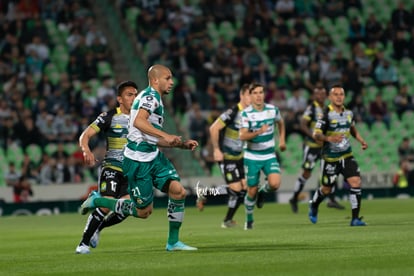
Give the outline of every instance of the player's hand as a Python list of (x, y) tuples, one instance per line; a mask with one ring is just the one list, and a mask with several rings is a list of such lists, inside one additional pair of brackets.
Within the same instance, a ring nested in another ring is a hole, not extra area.
[(333, 136), (328, 136), (327, 138), (328, 142), (336, 143), (340, 143), (343, 139), (344, 138), (343, 135), (331, 135)]
[(264, 133), (268, 130), (269, 126), (270, 125), (264, 124), (266, 125), (262, 125), (260, 129), (261, 133)]
[(222, 151), (220, 149), (216, 149), (213, 151), (214, 161), (219, 162), (223, 161), (224, 157)]
[(85, 164), (92, 167), (95, 166), (96, 162), (96, 159), (94, 155), (91, 151), (83, 151), (83, 156)]
[(281, 152), (282, 150), (282, 152), (286, 150), (286, 145), (283, 141), (283, 143), (279, 143), (279, 148)]
[(361, 146), (362, 150), (366, 150), (368, 148), (368, 144), (363, 140), (361, 143)]
[(181, 140), (181, 136), (173, 135), (168, 134), (168, 135), (165, 136), (164, 139), (169, 145), (173, 147), (178, 146), (182, 144)]
[(193, 151), (194, 150), (198, 147), (198, 142), (194, 140), (187, 140), (183, 142), (182, 145), (184, 149), (188, 149)]

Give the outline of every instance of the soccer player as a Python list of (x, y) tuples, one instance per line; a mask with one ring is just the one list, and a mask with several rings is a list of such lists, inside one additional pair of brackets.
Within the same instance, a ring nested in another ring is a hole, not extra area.
[[(312, 136), (313, 134), (313, 129), (318, 119), (322, 117), (323, 113), (323, 108), (325, 107), (326, 93), (326, 89), (320, 85), (313, 89), (313, 101), (306, 109), (300, 121), (300, 126), (305, 136), (303, 148), (303, 154), (302, 173), (298, 178), (295, 184), (293, 196), (289, 201), (291, 208), (294, 213), (298, 213), (298, 198), (304, 187), (307, 181), (311, 177), (312, 171), (321, 156), (321, 150), (322, 144), (314, 140)], [(330, 200), (326, 206), (334, 208), (343, 209), (345, 208), (335, 200), (334, 189), (329, 196)]]
[[(117, 88), (117, 99), (119, 106), (107, 112), (101, 113), (82, 133), (79, 138), (79, 144), (82, 150), (85, 163), (90, 166), (95, 166), (97, 161), (89, 146), (89, 140), (100, 132), (106, 134), (107, 150), (106, 155), (102, 163), (102, 167), (100, 175), (98, 188), (100, 193), (103, 197), (114, 198), (129, 198), (127, 190), (128, 187), (127, 180), (123, 175), (122, 171), (123, 149), (127, 141), (128, 125), (129, 116), (132, 104), (137, 94), (137, 85), (131, 81), (124, 81), (119, 84)], [(86, 254), (90, 253), (89, 246), (95, 248), (99, 241), (99, 233), (103, 228), (117, 224), (123, 221), (127, 217), (122, 214), (115, 214), (106, 208), (96, 208), (89, 216), (80, 242), (76, 249), (76, 253), (81, 254)]]
[(323, 143), (321, 165), (321, 186), (315, 193), (310, 203), (309, 214), (310, 221), (315, 224), (318, 218), (318, 206), (328, 194), (330, 194), (338, 175), (342, 174), (344, 178), (350, 186), (350, 200), (352, 213), (351, 226), (365, 226), (366, 224), (359, 216), (361, 204), (361, 183), (360, 170), (358, 164), (353, 155), (350, 140), (351, 135), (360, 143), (363, 150), (367, 149), (368, 145), (357, 130), (355, 124), (353, 112), (344, 107), (345, 91), (340, 85), (334, 85), (329, 92), (329, 99), (330, 103), (324, 110), (322, 118), (318, 119), (313, 132), (313, 138), (317, 141)]
[[(240, 139), (247, 142), (244, 151), (244, 164), (246, 168), (247, 184), (247, 193), (244, 200), (246, 216), (245, 230), (253, 229), (253, 212), (258, 194), (275, 191), (279, 188), (281, 181), (280, 167), (275, 152), (275, 128), (277, 124), (278, 132), (279, 149), (283, 152), (286, 148), (285, 139), (285, 125), (279, 109), (273, 105), (265, 103), (264, 87), (260, 84), (255, 83), (250, 86), (251, 105), (242, 111), (242, 125), (240, 131)], [(261, 171), (263, 171), (267, 179), (266, 183), (259, 188), (259, 184)]]
[(241, 89), (239, 95), (240, 99), (239, 103), (235, 105), (220, 115), (209, 128), (214, 154), (214, 160), (219, 164), (221, 172), (227, 184), (228, 202), (228, 209), (226, 215), (222, 224), (222, 228), (229, 228), (235, 226), (236, 224), (233, 218), (240, 205), (244, 200), (246, 192), (246, 184), (243, 161), (243, 143), (239, 137), (239, 131), (241, 124), (241, 111), (250, 105), (249, 84), (244, 84)]
[(101, 197), (96, 193), (92, 193), (82, 205), (80, 210), (83, 214), (87, 213), (91, 208), (100, 207), (108, 208), (117, 214), (126, 215), (132, 215), (138, 218), (146, 218), (152, 213), (154, 196), (153, 187), (169, 195), (167, 214), (169, 222), (169, 230), (166, 251), (187, 250), (197, 250), (197, 248), (189, 246), (179, 240), (179, 232), (184, 216), (184, 207), (186, 192), (180, 182), (180, 178), (174, 166), (159, 149), (159, 147), (172, 147), (193, 150), (198, 146), (198, 142), (194, 140), (182, 141), (180, 136), (170, 134), (163, 131), (164, 113), (164, 108), (162, 97), (170, 93), (174, 83), (171, 70), (165, 66), (156, 64), (150, 67), (148, 71), (149, 86), (138, 95), (132, 106), (129, 125), (128, 142), (124, 151), (123, 171), (128, 180), (130, 199), (112, 199)]

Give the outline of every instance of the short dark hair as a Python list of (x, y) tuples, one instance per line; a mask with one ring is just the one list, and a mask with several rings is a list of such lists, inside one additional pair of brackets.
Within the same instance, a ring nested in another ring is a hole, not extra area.
[(243, 96), (246, 92), (249, 92), (250, 88), (249, 90), (250, 84), (246, 83), (244, 84), (243, 84), (240, 90), (240, 92)]
[(138, 89), (137, 84), (135, 82), (128, 80), (129, 81), (124, 81), (118, 84), (117, 89), (117, 95), (120, 96), (121, 96), (121, 95), (123, 91), (126, 87), (135, 87), (133, 88)]
[(264, 86), (262, 84), (258, 83), (251, 83), (249, 87), (249, 94), (251, 94), (251, 93), (254, 89), (258, 87), (263, 87), (264, 89)]

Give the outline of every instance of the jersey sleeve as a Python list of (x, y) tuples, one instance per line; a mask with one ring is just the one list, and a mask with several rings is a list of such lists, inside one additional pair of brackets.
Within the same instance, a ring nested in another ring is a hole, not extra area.
[(328, 120), (328, 116), (329, 110), (327, 109), (325, 109), (322, 115), (317, 121), (314, 128), (314, 132), (326, 133), (326, 131), (328, 127), (329, 123)]
[(101, 113), (95, 120), (95, 121), (90, 124), (91, 129), (92, 128), (98, 133), (102, 131), (104, 132), (110, 127), (112, 118), (114, 113), (112, 110), (110, 111)]
[(312, 118), (314, 115), (314, 110), (315, 110), (312, 105), (309, 105), (305, 110), (302, 116), (302, 120), (303, 119), (308, 122), (312, 120)]
[(237, 115), (238, 111), (237, 105), (236, 107), (230, 108), (224, 112), (219, 116), (219, 118), (224, 125), (226, 126), (232, 123), (235, 119)]
[(249, 119), (246, 112), (244, 110), (241, 114), (241, 128), (245, 128), (249, 129), (250, 128), (250, 124)]
[(140, 99), (138, 109), (142, 108), (149, 112), (149, 114), (152, 114), (156, 108), (157, 109), (160, 105), (158, 98), (153, 94), (151, 93), (145, 93)]

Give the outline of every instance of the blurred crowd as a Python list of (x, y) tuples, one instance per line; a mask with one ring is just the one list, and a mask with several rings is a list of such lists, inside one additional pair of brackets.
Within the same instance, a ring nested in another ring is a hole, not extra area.
[[(375, 11), (364, 17), (359, 16), (371, 7), (361, 0), (317, 0), (313, 1), (297, 0), (197, 0), (164, 1), (156, 0), (112, 0), (108, 3), (115, 6), (134, 32), (134, 39), (143, 53), (144, 67), (157, 62), (173, 68), (176, 85), (171, 101), (173, 113), (189, 137), (200, 141), (202, 146), (201, 154), (207, 163), (212, 161), (207, 128), (222, 110), (237, 102), (239, 89), (243, 83), (262, 82), (267, 88), (267, 101), (275, 104), (282, 110), (287, 126), (287, 134), (299, 133), (298, 119), (310, 100), (310, 92), (319, 82), (327, 87), (340, 82), (349, 94), (348, 105), (355, 113), (358, 121), (372, 125), (378, 121), (390, 127), (394, 118), (401, 119), (407, 111), (413, 111), (412, 83), (403, 81), (397, 67), (405, 60), (414, 61), (414, 5), (397, 1), (387, 15), (388, 20), (378, 19)], [(66, 177), (64, 181), (84, 181), (85, 169), (77, 152), (66, 150), (67, 157), (58, 159), (47, 150), (48, 144), (75, 144), (80, 133), (98, 114), (115, 106), (116, 101), (113, 76), (99, 76), (97, 62), (112, 61), (107, 40), (97, 25), (90, 5), (96, 3), (84, 0), (11, 0), (0, 2), (0, 115), (0, 142), (5, 155), (12, 144), (16, 144), (24, 150), (26, 159), (33, 163), (26, 149), (31, 144), (39, 145), (43, 155), (39, 162), (31, 165), (35, 180), (40, 184), (50, 183), (40, 178), (42, 168), (49, 164), (52, 168), (65, 167), (67, 171), (79, 171), (76, 177)], [(338, 33), (333, 33), (331, 26), (346, 22), (346, 30), (342, 35), (344, 39), (338, 44)], [(52, 22), (63, 37), (58, 41), (48, 26)], [(103, 139), (98, 138), (92, 146), (104, 154)], [(55, 68), (61, 50), (67, 54), (67, 60)], [(389, 100), (386, 96), (387, 88), (397, 92), (395, 99)], [(374, 88), (375, 97), (367, 97), (372, 91), (367, 88)], [(17, 169), (27, 168), (22, 163), (16, 165)], [(137, 12), (130, 22), (132, 9)], [(52, 181), (63, 178), (55, 176)]]

